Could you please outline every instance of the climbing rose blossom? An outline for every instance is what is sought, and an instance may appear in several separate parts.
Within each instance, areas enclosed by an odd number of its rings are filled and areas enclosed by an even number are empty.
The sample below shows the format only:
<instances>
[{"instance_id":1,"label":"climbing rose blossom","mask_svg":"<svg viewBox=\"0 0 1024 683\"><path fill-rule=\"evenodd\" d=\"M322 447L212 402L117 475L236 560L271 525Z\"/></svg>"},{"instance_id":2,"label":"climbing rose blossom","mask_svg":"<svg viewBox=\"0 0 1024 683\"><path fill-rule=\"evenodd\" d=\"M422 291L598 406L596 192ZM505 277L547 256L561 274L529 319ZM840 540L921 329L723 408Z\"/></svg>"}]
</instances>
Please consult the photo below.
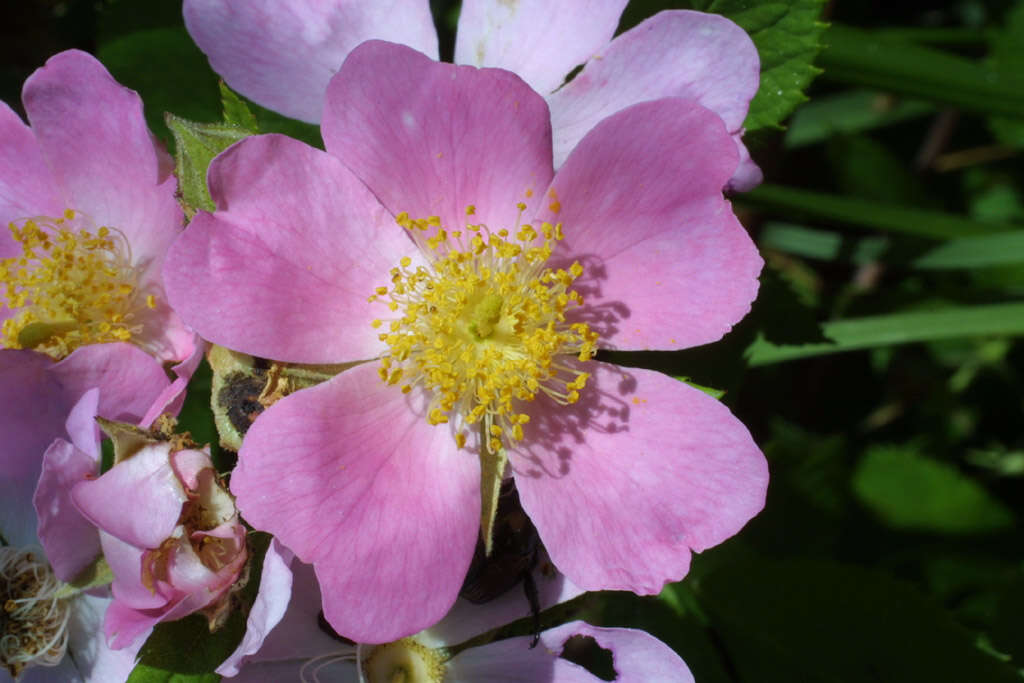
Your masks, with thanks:
<instances>
[{"instance_id":1,"label":"climbing rose blossom","mask_svg":"<svg viewBox=\"0 0 1024 683\"><path fill-rule=\"evenodd\" d=\"M439 623L410 637L384 644L352 646L342 643L324 630L318 619L322 600L316 580L309 566L293 563L294 593L283 618L266 639L262 649L245 662L237 679L238 683L286 680L388 683L397 680L411 680L428 683L512 680L551 683L580 683L603 680L559 655L571 637L593 637L599 646L611 652L617 681L637 683L651 681L693 682L693 678L683 660L666 645L643 631L618 628L596 628L578 621L540 632L537 647L531 647L532 636L508 638L463 650L452 656L448 649L521 618L528 607L522 589L512 589L493 600L479 606L461 598ZM582 592L556 572L533 571L541 610L578 596Z\"/></svg>"},{"instance_id":2,"label":"climbing rose blossom","mask_svg":"<svg viewBox=\"0 0 1024 683\"><path fill-rule=\"evenodd\" d=\"M176 448L171 441L149 442L119 460L101 477L76 483L70 496L83 515L100 529L100 540L104 555L114 574L113 589L114 601L105 615L104 630L114 648L125 647L159 621L172 621L202 609L214 625L226 614L230 590L248 559L244 529L231 496L221 484L206 449Z\"/></svg>"},{"instance_id":3,"label":"climbing rose blossom","mask_svg":"<svg viewBox=\"0 0 1024 683\"><path fill-rule=\"evenodd\" d=\"M119 85L93 56L73 49L53 56L24 83L23 102L31 127L25 125L6 104L0 105L0 215L4 229L0 238L0 320L4 320L0 345L9 348L31 348L59 359L84 345L124 341L138 346L161 361L183 362L177 374L189 376L198 360L196 339L169 306L160 280L165 251L183 227L183 214L176 201L172 159L147 129L138 94Z\"/></svg>"},{"instance_id":4,"label":"climbing rose blossom","mask_svg":"<svg viewBox=\"0 0 1024 683\"><path fill-rule=\"evenodd\" d=\"M330 85L323 129L326 153L279 135L246 138L213 161L208 175L218 213L198 215L171 249L164 275L175 310L208 340L252 355L305 364L371 360L277 402L256 420L243 442L231 484L243 516L254 526L272 533L315 569L324 590L324 615L340 634L360 642L390 642L432 625L453 605L475 549L481 510L481 459L491 464L505 451L522 501L555 565L582 589L624 589L650 595L688 571L690 553L715 545L738 531L763 505L767 481L766 461L744 428L722 404L670 376L589 360L597 349L680 349L717 340L748 312L763 261L720 191L739 159L722 119L690 99L667 98L630 107L596 125L554 175L547 105L509 71L439 64L404 46L371 40L352 52Z\"/></svg>"},{"instance_id":5,"label":"climbing rose blossom","mask_svg":"<svg viewBox=\"0 0 1024 683\"><path fill-rule=\"evenodd\" d=\"M517 0L465 0L461 5L454 59L457 64L503 68L516 73L547 100L552 118L555 168L559 168L584 135L603 119L635 103L671 96L693 98L722 117L737 146L741 161L731 177L730 189L746 191L760 183L763 176L740 140L748 106L759 86L760 65L757 50L745 32L723 16L683 10L663 11L612 39L627 0ZM363 41L377 38L406 44L436 60L439 46L427 0L391 3L374 0L304 0L282 3L271 0L184 0L184 18L190 34L228 85L260 104L291 117L313 123L321 122L328 82L350 52ZM582 63L585 68L563 87L567 74Z\"/></svg>"}]
</instances>

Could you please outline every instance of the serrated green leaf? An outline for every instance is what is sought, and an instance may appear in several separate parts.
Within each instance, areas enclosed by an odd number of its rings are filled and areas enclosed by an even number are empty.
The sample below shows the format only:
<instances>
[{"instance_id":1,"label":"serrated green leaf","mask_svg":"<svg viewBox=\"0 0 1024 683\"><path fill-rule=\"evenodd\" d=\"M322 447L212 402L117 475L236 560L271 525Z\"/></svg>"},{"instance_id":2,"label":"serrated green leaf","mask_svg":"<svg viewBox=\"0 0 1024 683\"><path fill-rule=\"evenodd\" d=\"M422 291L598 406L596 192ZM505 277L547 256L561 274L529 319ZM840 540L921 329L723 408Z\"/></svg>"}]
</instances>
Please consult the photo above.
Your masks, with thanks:
<instances>
[{"instance_id":1,"label":"serrated green leaf","mask_svg":"<svg viewBox=\"0 0 1024 683\"><path fill-rule=\"evenodd\" d=\"M145 665L139 664L133 670L126 683L216 683L223 679L215 673L183 674L169 671ZM181 656L188 656L184 650Z\"/></svg>"},{"instance_id":2,"label":"serrated green leaf","mask_svg":"<svg viewBox=\"0 0 1024 683\"><path fill-rule=\"evenodd\" d=\"M242 99L221 81L219 85L223 110L224 123L236 126L254 133L259 131L258 123L254 115Z\"/></svg>"},{"instance_id":3,"label":"serrated green leaf","mask_svg":"<svg viewBox=\"0 0 1024 683\"><path fill-rule=\"evenodd\" d=\"M869 449L861 459L852 479L853 490L863 504L873 511L882 521L895 528L948 533L988 532L1007 528L1013 524L1013 514L998 500L990 496L985 488L950 465L924 456L912 445L878 445Z\"/></svg>"},{"instance_id":4,"label":"serrated green leaf","mask_svg":"<svg viewBox=\"0 0 1024 683\"><path fill-rule=\"evenodd\" d=\"M702 580L697 588L698 598L737 672L737 679L749 683L932 683L939 681L970 681L974 683L1012 683L1019 680L1014 668L979 650L975 644L975 636L909 584L876 571L827 561L801 560L777 561L750 559L743 562L725 564Z\"/></svg>"},{"instance_id":5,"label":"serrated green leaf","mask_svg":"<svg viewBox=\"0 0 1024 683\"><path fill-rule=\"evenodd\" d=\"M232 144L252 134L253 132L232 124L214 123L201 123L184 119L169 113L165 115L167 125L175 139L175 159L181 202L189 219L198 210L214 211L216 207L209 193L206 182L206 173L212 159Z\"/></svg>"},{"instance_id":6,"label":"serrated green leaf","mask_svg":"<svg viewBox=\"0 0 1024 683\"><path fill-rule=\"evenodd\" d=\"M776 345L760 337L749 347L747 354L750 366L756 366L847 351L942 339L994 335L1024 335L1024 302L1015 302L976 306L957 306L935 311L915 311L829 322L822 324L822 332L833 342L798 345Z\"/></svg>"}]
</instances>

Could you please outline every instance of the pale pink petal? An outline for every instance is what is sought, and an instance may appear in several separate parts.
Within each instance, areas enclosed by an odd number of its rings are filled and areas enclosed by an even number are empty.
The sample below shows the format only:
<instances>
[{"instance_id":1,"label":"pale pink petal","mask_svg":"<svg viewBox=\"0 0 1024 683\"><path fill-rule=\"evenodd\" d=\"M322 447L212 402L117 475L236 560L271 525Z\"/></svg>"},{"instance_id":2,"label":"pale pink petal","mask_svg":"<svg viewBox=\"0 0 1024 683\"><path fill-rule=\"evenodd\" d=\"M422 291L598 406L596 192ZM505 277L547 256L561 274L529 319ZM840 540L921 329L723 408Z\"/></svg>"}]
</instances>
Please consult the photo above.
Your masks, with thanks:
<instances>
[{"instance_id":1,"label":"pale pink petal","mask_svg":"<svg viewBox=\"0 0 1024 683\"><path fill-rule=\"evenodd\" d=\"M730 21L718 15L682 10L660 12L616 38L567 85L548 97L555 134L555 163L559 167L580 139L601 120L635 103L672 96L695 99L722 118L730 134L739 132L752 98L758 89L760 68L758 53L746 33ZM676 138L660 137L661 144L675 144Z\"/></svg>"},{"instance_id":2,"label":"pale pink petal","mask_svg":"<svg viewBox=\"0 0 1024 683\"><path fill-rule=\"evenodd\" d=\"M107 639L111 649L118 650L129 646L141 639L142 635L151 629L163 619L163 610L142 610L134 609L123 602L119 599L115 599L108 608L105 615L103 632Z\"/></svg>"},{"instance_id":3,"label":"pale pink petal","mask_svg":"<svg viewBox=\"0 0 1024 683\"><path fill-rule=\"evenodd\" d=\"M595 683L602 680L577 665L560 658L566 642L575 637L593 638L599 647L611 652L617 683L649 683L655 681L678 683L693 683L694 679L684 661L668 646L644 631L621 628L596 628L578 620L544 632L537 648L529 649L530 638L513 638L466 650L451 660L446 673L453 679L479 681L538 683Z\"/></svg>"},{"instance_id":4,"label":"pale pink petal","mask_svg":"<svg viewBox=\"0 0 1024 683\"><path fill-rule=\"evenodd\" d=\"M75 666L87 683L105 683L126 681L135 666L138 652L148 636L148 632L143 632L128 646L119 650L113 650L108 647L103 634L102 625L104 615L111 601L109 597L99 597L81 593L75 600L72 616L69 626L69 660L73 659Z\"/></svg>"},{"instance_id":5,"label":"pale pink petal","mask_svg":"<svg viewBox=\"0 0 1024 683\"><path fill-rule=\"evenodd\" d=\"M688 100L670 98L634 105L602 122L582 140L552 183L562 208L557 214L543 206L539 218L563 222L566 239L559 247L558 256L582 262L584 274L576 284L587 304L571 316L589 323L601 335L600 346L621 349L678 349L716 341L747 313L757 291L762 259L720 192L738 161L733 143L717 115Z\"/></svg>"},{"instance_id":6,"label":"pale pink petal","mask_svg":"<svg viewBox=\"0 0 1024 683\"><path fill-rule=\"evenodd\" d=\"M136 93L118 84L95 58L81 51L71 50L53 56L25 82L23 97L30 124L61 191L65 206L88 214L97 224L117 227L127 238L136 261L142 260L158 274L163 253L182 227L182 212L174 196L176 188L171 157L158 144L146 126L141 101Z\"/></svg>"},{"instance_id":7,"label":"pale pink petal","mask_svg":"<svg viewBox=\"0 0 1024 683\"><path fill-rule=\"evenodd\" d=\"M232 88L260 104L288 116L312 123L320 122L326 85L351 50L363 41L375 38L405 43L433 58L437 58L437 39L428 3L424 0L381 0L361 1L331 0L291 0L285 3L272 0L248 0L241 2L226 0L186 0L184 4L185 24L190 34L209 59L212 67Z\"/></svg>"},{"instance_id":8,"label":"pale pink petal","mask_svg":"<svg viewBox=\"0 0 1024 683\"><path fill-rule=\"evenodd\" d=\"M284 136L270 135L245 139L215 159L209 173L211 192L220 209L216 214L200 213L172 248L164 275L170 301L189 324L208 340L250 354L290 362L331 363L373 358L382 350L367 302L375 287L387 283L388 272L402 257L419 251L367 189L335 158Z\"/></svg>"},{"instance_id":9,"label":"pale pink petal","mask_svg":"<svg viewBox=\"0 0 1024 683\"><path fill-rule=\"evenodd\" d=\"M114 604L119 604L130 610L161 608L167 603L167 597L144 586L141 580L143 555L146 551L121 541L110 534L100 530L100 540L104 556L114 576L111 587L115 600Z\"/></svg>"},{"instance_id":10,"label":"pale pink petal","mask_svg":"<svg viewBox=\"0 0 1024 683\"><path fill-rule=\"evenodd\" d=\"M554 564L583 590L628 590L645 595L658 593L666 582L678 580L687 573L691 550L699 552L732 536L763 507L768 478L766 460L742 424L720 403L701 391L660 373L590 361L581 367L592 374L578 404L559 406L543 396L530 405L531 420L523 447L509 455L522 505L532 519Z\"/></svg>"},{"instance_id":11,"label":"pale pink petal","mask_svg":"<svg viewBox=\"0 0 1024 683\"><path fill-rule=\"evenodd\" d=\"M170 462L178 478L184 487L192 492L198 490L199 484L199 473L206 469L214 469L211 458L207 450L185 449L173 452L170 456Z\"/></svg>"},{"instance_id":12,"label":"pale pink petal","mask_svg":"<svg viewBox=\"0 0 1024 683\"><path fill-rule=\"evenodd\" d=\"M82 516L71 500L70 491L75 484L97 473L98 463L94 458L63 439L57 439L44 454L42 471L33 500L38 519L38 535L46 556L58 579L69 583L100 554L99 536L95 526Z\"/></svg>"},{"instance_id":13,"label":"pale pink petal","mask_svg":"<svg viewBox=\"0 0 1024 683\"><path fill-rule=\"evenodd\" d=\"M158 416L165 413L177 416L183 406L189 381L203 359L207 344L200 339L196 334L190 332L192 337L190 341L192 350L182 361L170 368L177 378L159 395L139 422L140 427L149 428Z\"/></svg>"},{"instance_id":14,"label":"pale pink petal","mask_svg":"<svg viewBox=\"0 0 1024 683\"><path fill-rule=\"evenodd\" d=\"M294 554L274 538L268 547L263 560L259 589L247 618L245 633L241 642L231 655L216 669L216 673L230 677L238 674L241 666L251 656L260 652L265 641L279 624L283 627L282 621L288 608L292 593L293 576L290 565ZM311 626L316 626L315 612L309 621ZM319 610L319 594L316 594L316 610Z\"/></svg>"},{"instance_id":15,"label":"pale pink petal","mask_svg":"<svg viewBox=\"0 0 1024 683\"><path fill-rule=\"evenodd\" d=\"M763 173L759 167L751 158L749 152L742 141L743 129L741 131L732 135L735 144L740 157L740 161L737 169L725 187L725 191L733 193L738 192L746 192L761 184L764 178Z\"/></svg>"},{"instance_id":16,"label":"pale pink petal","mask_svg":"<svg viewBox=\"0 0 1024 683\"><path fill-rule=\"evenodd\" d=\"M286 397L261 414L247 434L230 484L241 513L254 527L274 534L302 560L313 564L323 590L325 616L339 634L361 642L386 642L410 635L438 621L454 603L473 553L479 522L479 461L473 454L457 450L450 429L428 425L420 402L379 380L376 364L367 363L344 372L329 381Z\"/></svg>"},{"instance_id":17,"label":"pale pink petal","mask_svg":"<svg viewBox=\"0 0 1024 683\"><path fill-rule=\"evenodd\" d=\"M499 67L516 73L536 91L546 94L558 88L572 69L588 60L612 39L627 0L520 0L513 2L498 0L465 0L462 4L456 37L455 62L480 67Z\"/></svg>"},{"instance_id":18,"label":"pale pink petal","mask_svg":"<svg viewBox=\"0 0 1024 683\"><path fill-rule=\"evenodd\" d=\"M497 598L482 604L475 604L460 598L443 620L417 636L421 641L437 647L441 647L459 644L475 636L531 615L531 608L521 582ZM557 571L547 573L536 568L532 573L538 592L538 603L542 611L578 596L583 592Z\"/></svg>"},{"instance_id":19,"label":"pale pink petal","mask_svg":"<svg viewBox=\"0 0 1024 683\"><path fill-rule=\"evenodd\" d=\"M44 161L36 139L31 130L7 104L0 102L0 139L3 143L0 147L0 226L6 227L11 221L40 215L59 216L64 209L51 172ZM0 238L0 258L7 257L20 253L20 245L16 245L6 228Z\"/></svg>"},{"instance_id":20,"label":"pale pink petal","mask_svg":"<svg viewBox=\"0 0 1024 683\"><path fill-rule=\"evenodd\" d=\"M86 391L71 410L65 423L65 430L75 448L88 455L94 464L94 474L98 474L98 464L101 458L100 431L95 419L99 411L100 389L96 387Z\"/></svg>"},{"instance_id":21,"label":"pale pink petal","mask_svg":"<svg viewBox=\"0 0 1024 683\"><path fill-rule=\"evenodd\" d=\"M329 86L322 132L327 150L346 163L392 213L408 212L412 219L438 215L446 228L460 230L467 223L466 206L478 208L473 223L485 223L493 229L516 227L517 202L525 201L527 190L542 191L552 176L549 116L543 100L515 75L504 71L437 63L406 47L372 40L353 51Z\"/></svg>"},{"instance_id":22,"label":"pale pink petal","mask_svg":"<svg viewBox=\"0 0 1024 683\"><path fill-rule=\"evenodd\" d=\"M72 490L72 498L81 512L102 530L138 548L156 548L172 534L178 522L186 495L179 480L170 465L168 455L172 444L165 442L144 447L131 457L117 464L97 479L78 483Z\"/></svg>"}]
</instances>

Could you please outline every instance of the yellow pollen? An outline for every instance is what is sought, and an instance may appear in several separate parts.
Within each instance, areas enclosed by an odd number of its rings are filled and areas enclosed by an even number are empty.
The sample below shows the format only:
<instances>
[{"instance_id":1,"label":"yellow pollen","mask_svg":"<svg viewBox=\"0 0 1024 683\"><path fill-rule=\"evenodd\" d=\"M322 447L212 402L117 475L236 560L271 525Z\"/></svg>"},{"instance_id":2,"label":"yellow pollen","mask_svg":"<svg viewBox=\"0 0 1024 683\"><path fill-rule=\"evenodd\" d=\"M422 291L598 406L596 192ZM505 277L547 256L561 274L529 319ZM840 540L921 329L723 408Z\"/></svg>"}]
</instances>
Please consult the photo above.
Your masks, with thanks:
<instances>
[{"instance_id":1,"label":"yellow pollen","mask_svg":"<svg viewBox=\"0 0 1024 683\"><path fill-rule=\"evenodd\" d=\"M15 312L2 324L3 346L10 348L33 348L60 360L81 345L131 340L142 332L142 323L136 318L145 308L154 309L157 303L154 295L138 291L138 270L133 266L130 247L121 231L105 226L90 232L88 218L68 208L60 217L35 217L10 223L8 227L15 241L21 244L21 255L0 260L0 282L4 289L0 303Z\"/></svg>"},{"instance_id":2,"label":"yellow pollen","mask_svg":"<svg viewBox=\"0 0 1024 683\"><path fill-rule=\"evenodd\" d=\"M522 440L529 418L522 406L542 392L563 405L577 402L590 374L575 369L568 359L588 360L596 352L598 335L585 324L567 322L567 308L582 304L582 297L569 288L584 272L579 262L565 269L546 266L563 234L561 224L536 226L517 223L514 228L494 231L483 225L466 225L467 233L445 231L436 217L413 219L404 211L395 218L397 223L408 229L429 263L411 270L408 257L390 272L392 288L377 288L370 302L379 300L400 317L372 320L372 325L389 348L381 361L380 376L387 384L399 384L404 394L419 386L428 392L427 422L433 425L454 422L456 446L463 448L468 440L464 425L477 425L482 447L493 453ZM476 207L468 206L465 215L475 215ZM521 203L517 207L521 215L527 206Z\"/></svg>"}]
</instances>

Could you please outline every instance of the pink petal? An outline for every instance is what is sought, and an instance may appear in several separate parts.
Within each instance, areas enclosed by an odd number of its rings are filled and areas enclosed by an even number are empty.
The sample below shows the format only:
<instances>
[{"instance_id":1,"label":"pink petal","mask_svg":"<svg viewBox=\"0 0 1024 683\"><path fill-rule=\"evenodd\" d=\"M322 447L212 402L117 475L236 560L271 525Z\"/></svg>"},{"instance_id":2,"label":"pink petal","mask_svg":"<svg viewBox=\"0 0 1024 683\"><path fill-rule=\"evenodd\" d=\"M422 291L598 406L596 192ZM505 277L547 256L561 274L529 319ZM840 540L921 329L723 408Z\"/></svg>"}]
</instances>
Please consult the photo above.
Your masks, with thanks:
<instances>
[{"instance_id":1,"label":"pink petal","mask_svg":"<svg viewBox=\"0 0 1024 683\"><path fill-rule=\"evenodd\" d=\"M100 540L104 556L114 576L111 587L116 603L131 610L161 608L169 601L165 595L151 590L142 584L142 561L145 550L126 543L100 529Z\"/></svg>"},{"instance_id":2,"label":"pink petal","mask_svg":"<svg viewBox=\"0 0 1024 683\"><path fill-rule=\"evenodd\" d=\"M514 74L498 70L483 70L435 62L407 47L371 40L353 51L329 86L322 131L327 150L348 165L394 215L406 210L413 219L438 215L446 228L459 230L467 223L466 206L476 205L475 222L483 222L493 229L514 227L518 213L516 203L524 200L527 190L539 191L546 187L552 175L549 116L544 101Z\"/></svg>"},{"instance_id":3,"label":"pink petal","mask_svg":"<svg viewBox=\"0 0 1024 683\"><path fill-rule=\"evenodd\" d=\"M140 427L149 428L158 416L165 413L175 416L179 414L186 397L186 391L189 381L203 359L207 345L193 332L190 337L191 351L182 361L170 368L177 378L156 398L139 423Z\"/></svg>"},{"instance_id":4,"label":"pink petal","mask_svg":"<svg viewBox=\"0 0 1024 683\"><path fill-rule=\"evenodd\" d=\"M97 474L101 457L101 439L100 430L95 419L98 413L100 388L92 388L85 392L71 410L65 423L65 428L72 444L91 459L93 466L93 474Z\"/></svg>"},{"instance_id":5,"label":"pink petal","mask_svg":"<svg viewBox=\"0 0 1024 683\"><path fill-rule=\"evenodd\" d=\"M421 641L434 640L438 647L459 644L475 636L531 615L530 606L522 585L518 584L505 593L484 604L474 604L464 599L458 599L445 618L419 636ZM548 573L535 569L532 574L538 591L538 601L540 608L544 610L574 598L583 592L557 571Z\"/></svg>"},{"instance_id":6,"label":"pink petal","mask_svg":"<svg viewBox=\"0 0 1024 683\"><path fill-rule=\"evenodd\" d=\"M496 2L492 0L467 0L461 5L455 49L455 62L480 67L499 67L516 73L538 92L547 94L559 87L572 69L588 60L612 39L627 0L563 0L554 3L549 0L520 0L516 2Z\"/></svg>"},{"instance_id":7,"label":"pink petal","mask_svg":"<svg viewBox=\"0 0 1024 683\"><path fill-rule=\"evenodd\" d=\"M43 158L37 142L31 130L7 104L0 102L0 137L4 144L0 146L0 225L5 227L13 220L41 215L59 216L64 208L52 175ZM16 245L6 229L0 238L0 258L13 256L20 253L20 245Z\"/></svg>"},{"instance_id":8,"label":"pink petal","mask_svg":"<svg viewBox=\"0 0 1024 683\"><path fill-rule=\"evenodd\" d=\"M582 137L601 120L635 103L671 96L695 99L723 119L729 133L739 132L752 98L758 89L760 70L758 53L746 33L730 21L718 15L682 10L661 12L617 37L568 84L548 98L555 132L555 164L559 167ZM660 138L661 143L674 143L678 138Z\"/></svg>"},{"instance_id":9,"label":"pink petal","mask_svg":"<svg viewBox=\"0 0 1024 683\"><path fill-rule=\"evenodd\" d=\"M57 439L44 454L42 471L33 500L38 519L38 534L47 558L57 577L63 581L70 582L100 554L99 536L94 525L82 516L71 500L71 486L96 474L98 467L95 459L63 439Z\"/></svg>"},{"instance_id":10,"label":"pink petal","mask_svg":"<svg viewBox=\"0 0 1024 683\"><path fill-rule=\"evenodd\" d=\"M590 323L601 335L600 346L623 349L678 349L716 341L747 313L758 289L757 276L763 264L757 250L720 192L738 161L733 143L717 115L688 100L670 98L633 106L601 122L580 143L552 182L562 207L557 215L544 208L539 218L562 221L567 240L559 248L568 260L578 259L585 269L577 285L587 304L572 316Z\"/></svg>"},{"instance_id":11,"label":"pink petal","mask_svg":"<svg viewBox=\"0 0 1024 683\"><path fill-rule=\"evenodd\" d=\"M105 615L103 631L109 642L109 647L118 650L129 646L141 639L142 634L146 633L162 620L163 614L161 610L144 610L134 609L116 598L108 608Z\"/></svg>"},{"instance_id":12,"label":"pink petal","mask_svg":"<svg viewBox=\"0 0 1024 683\"><path fill-rule=\"evenodd\" d=\"M163 253L182 227L182 213L174 196L176 188L171 157L156 142L145 123L141 101L136 93L118 84L94 57L75 49L54 55L25 82L23 98L28 117L48 165L52 168L67 207L86 213L98 224L116 227L128 238L136 262L145 262L158 279Z\"/></svg>"},{"instance_id":13,"label":"pink petal","mask_svg":"<svg viewBox=\"0 0 1024 683\"><path fill-rule=\"evenodd\" d=\"M72 498L81 512L102 530L138 548L156 548L171 535L177 525L186 496L180 481L171 467L168 457L171 446L168 442L144 447L131 457L117 464L97 479L81 482L72 489Z\"/></svg>"},{"instance_id":14,"label":"pink petal","mask_svg":"<svg viewBox=\"0 0 1024 683\"><path fill-rule=\"evenodd\" d=\"M591 637L603 649L611 651L617 681L624 683L647 683L653 681L671 681L675 683L693 683L694 679L684 661L665 644L643 631L621 628L596 628L577 620L541 633L541 645L533 649L529 648L530 638L513 638L466 650L451 660L448 665L447 675L453 679L504 682L596 683L600 679L575 664L560 658L565 643L574 636Z\"/></svg>"},{"instance_id":15,"label":"pink petal","mask_svg":"<svg viewBox=\"0 0 1024 683\"><path fill-rule=\"evenodd\" d=\"M214 214L200 213L172 248L165 272L166 289L174 307L205 339L246 353L291 362L332 363L377 357L383 347L370 323L372 316L367 301L376 286L387 283L387 273L404 256L419 251L364 186L337 159L284 136L272 135L247 138L218 157L209 168L210 191L221 210Z\"/></svg>"},{"instance_id":16,"label":"pink petal","mask_svg":"<svg viewBox=\"0 0 1024 683\"><path fill-rule=\"evenodd\" d=\"M312 123L320 121L327 83L340 66L349 52L363 41L376 38L404 43L434 58L438 57L437 38L427 1L376 0L359 2L339 0L299 0L283 3L272 0L249 0L239 3L228 0L185 0L184 17L189 33L209 59L212 67L234 89L258 103L288 116Z\"/></svg>"},{"instance_id":17,"label":"pink petal","mask_svg":"<svg viewBox=\"0 0 1024 683\"><path fill-rule=\"evenodd\" d=\"M742 424L721 403L679 381L650 370L620 368L591 360L582 367L592 374L578 404L559 407L544 396L532 403L527 443L509 456L523 507L531 517L555 565L584 590L609 589L656 595L666 582L678 580L687 572L691 550L699 552L732 536L763 507L768 478L766 461Z\"/></svg>"},{"instance_id":18,"label":"pink petal","mask_svg":"<svg viewBox=\"0 0 1024 683\"><path fill-rule=\"evenodd\" d=\"M263 560L259 589L254 602L248 614L245 633L241 642L232 654L217 668L216 673L229 677L238 674L241 666L251 656L261 651L264 642L275 628L282 622L292 596L293 575L290 566L294 554L275 539L270 543ZM316 629L316 612L309 618L309 625ZM318 612L320 603L318 593L315 605Z\"/></svg>"},{"instance_id":19,"label":"pink petal","mask_svg":"<svg viewBox=\"0 0 1024 683\"><path fill-rule=\"evenodd\" d=\"M303 561L313 564L323 590L325 617L340 634L361 642L388 642L414 633L438 621L454 603L473 552L479 521L479 461L473 454L457 450L450 429L429 426L419 403L378 378L376 364L362 364L320 385L289 395L262 414L247 433L231 483L241 513L254 527L273 533Z\"/></svg>"}]
</instances>

